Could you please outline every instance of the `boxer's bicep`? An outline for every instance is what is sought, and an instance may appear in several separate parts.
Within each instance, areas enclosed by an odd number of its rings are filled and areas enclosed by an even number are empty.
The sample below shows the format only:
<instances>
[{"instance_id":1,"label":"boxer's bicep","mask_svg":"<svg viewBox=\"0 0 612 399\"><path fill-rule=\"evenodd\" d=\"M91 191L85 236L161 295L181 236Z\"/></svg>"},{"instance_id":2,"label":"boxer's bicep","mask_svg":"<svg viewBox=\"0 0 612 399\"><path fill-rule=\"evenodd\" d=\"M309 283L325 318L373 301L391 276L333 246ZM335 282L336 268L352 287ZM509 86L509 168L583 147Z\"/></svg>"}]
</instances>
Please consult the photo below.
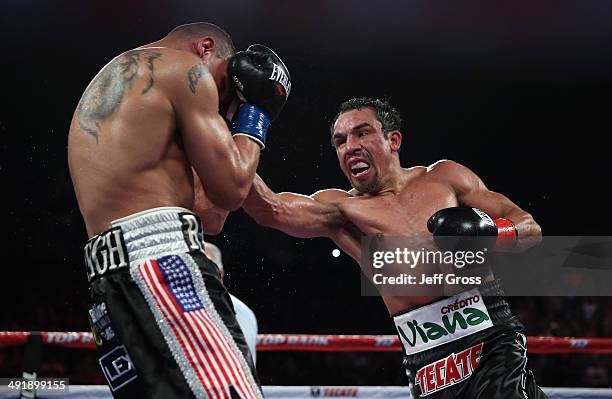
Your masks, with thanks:
<instances>
[{"instance_id":1,"label":"boxer's bicep","mask_svg":"<svg viewBox=\"0 0 612 399\"><path fill-rule=\"evenodd\" d=\"M505 217L506 214L516 207L509 199L501 194L489 190L478 176L468 168L458 163L449 160L445 160L437 163L434 167L443 180L452 187L456 195L458 202L462 205L478 208L482 210L494 218Z\"/></svg>"},{"instance_id":2,"label":"boxer's bicep","mask_svg":"<svg viewBox=\"0 0 612 399\"><path fill-rule=\"evenodd\" d=\"M530 216L504 195L494 191L489 190L479 177L468 168L455 162L446 160L439 163L439 168L447 183L449 183L455 192L458 202L462 205L478 208L482 210L493 218L507 218L516 223L525 220L525 218Z\"/></svg>"},{"instance_id":3,"label":"boxer's bicep","mask_svg":"<svg viewBox=\"0 0 612 399\"><path fill-rule=\"evenodd\" d=\"M212 202L219 206L229 205L231 210L234 194L241 188L240 169L240 157L233 139L227 130L223 121L218 115L198 115L190 118L188 122L181 127L185 151L191 164L199 176Z\"/></svg>"},{"instance_id":4,"label":"boxer's bicep","mask_svg":"<svg viewBox=\"0 0 612 399\"><path fill-rule=\"evenodd\" d=\"M480 188L467 192L458 197L459 202L463 205L479 208L489 215L494 219L503 218L510 220L514 225L518 232L518 242L517 249L525 249L537 244L542 236L542 231L539 225L529 213L525 211L505 196L499 193L484 188Z\"/></svg>"},{"instance_id":5,"label":"boxer's bicep","mask_svg":"<svg viewBox=\"0 0 612 399\"><path fill-rule=\"evenodd\" d=\"M508 217L511 212L519 207L502 194L483 188L477 188L473 190L460 193L459 192L457 197L460 204L463 205L477 208L482 210L493 218Z\"/></svg>"}]
</instances>

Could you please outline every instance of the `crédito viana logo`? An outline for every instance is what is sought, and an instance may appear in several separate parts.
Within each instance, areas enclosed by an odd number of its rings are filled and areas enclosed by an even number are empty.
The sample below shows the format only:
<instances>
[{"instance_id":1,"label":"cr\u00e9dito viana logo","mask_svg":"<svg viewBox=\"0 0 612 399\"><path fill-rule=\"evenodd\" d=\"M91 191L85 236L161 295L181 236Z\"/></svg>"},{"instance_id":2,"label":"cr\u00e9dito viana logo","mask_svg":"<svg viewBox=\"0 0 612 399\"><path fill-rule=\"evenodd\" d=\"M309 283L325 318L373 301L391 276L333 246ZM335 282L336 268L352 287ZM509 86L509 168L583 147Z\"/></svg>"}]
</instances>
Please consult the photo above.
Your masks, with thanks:
<instances>
[{"instance_id":1,"label":"cr\u00e9dito viana logo","mask_svg":"<svg viewBox=\"0 0 612 399\"><path fill-rule=\"evenodd\" d=\"M414 347L419 339L424 343L431 341L435 341L454 333L458 330L467 330L469 326L477 326L491 319L487 314L475 308L468 307L453 313L452 318L447 315L442 316L442 323L438 324L434 322L426 322L420 325L417 320L408 321L405 323L410 333L409 335L405 334L404 329L398 328L399 333L407 343Z\"/></svg>"},{"instance_id":2,"label":"cr\u00e9dito viana logo","mask_svg":"<svg viewBox=\"0 0 612 399\"><path fill-rule=\"evenodd\" d=\"M450 342L493 326L490 316L477 290L473 290L435 303L394 318L397 329L407 355L416 353Z\"/></svg>"}]
</instances>

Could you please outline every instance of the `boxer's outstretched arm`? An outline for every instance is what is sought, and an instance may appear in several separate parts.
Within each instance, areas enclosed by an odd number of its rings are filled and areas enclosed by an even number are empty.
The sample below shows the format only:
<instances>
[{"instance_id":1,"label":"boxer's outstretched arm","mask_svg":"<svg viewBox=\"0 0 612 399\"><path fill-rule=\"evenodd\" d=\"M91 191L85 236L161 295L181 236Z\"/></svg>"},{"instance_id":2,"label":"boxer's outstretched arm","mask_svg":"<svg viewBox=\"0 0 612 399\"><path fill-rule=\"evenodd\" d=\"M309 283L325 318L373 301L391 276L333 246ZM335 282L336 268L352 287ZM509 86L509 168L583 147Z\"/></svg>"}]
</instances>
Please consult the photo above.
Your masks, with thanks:
<instances>
[{"instance_id":1,"label":"boxer's outstretched arm","mask_svg":"<svg viewBox=\"0 0 612 399\"><path fill-rule=\"evenodd\" d=\"M540 242L542 234L540 226L535 221L531 215L522 209L505 196L499 193L489 190L478 176L468 168L452 161L445 160L440 162L434 166L443 177L453 188L457 194L457 198L460 204L481 209L494 219L499 218L506 218L513 222L518 232L518 239L517 246L521 249L526 249Z\"/></svg>"},{"instance_id":2,"label":"boxer's outstretched arm","mask_svg":"<svg viewBox=\"0 0 612 399\"><path fill-rule=\"evenodd\" d=\"M181 132L187 157L202 181L208 197L219 208L230 211L239 208L248 194L259 161L260 147L256 142L244 136L232 137L223 118L218 113L219 101L216 85L206 66L196 57L188 54L184 60L178 60L173 86L169 89L173 94L171 98L177 118L177 128Z\"/></svg>"},{"instance_id":3,"label":"boxer's outstretched arm","mask_svg":"<svg viewBox=\"0 0 612 399\"><path fill-rule=\"evenodd\" d=\"M349 196L348 192L333 189L320 191L310 196L292 193L276 193L271 190L257 174L248 196L243 205L244 209L258 224L280 230L292 236L301 238L322 237L334 237L337 231L344 226L346 222L337 205L338 201Z\"/></svg>"}]
</instances>

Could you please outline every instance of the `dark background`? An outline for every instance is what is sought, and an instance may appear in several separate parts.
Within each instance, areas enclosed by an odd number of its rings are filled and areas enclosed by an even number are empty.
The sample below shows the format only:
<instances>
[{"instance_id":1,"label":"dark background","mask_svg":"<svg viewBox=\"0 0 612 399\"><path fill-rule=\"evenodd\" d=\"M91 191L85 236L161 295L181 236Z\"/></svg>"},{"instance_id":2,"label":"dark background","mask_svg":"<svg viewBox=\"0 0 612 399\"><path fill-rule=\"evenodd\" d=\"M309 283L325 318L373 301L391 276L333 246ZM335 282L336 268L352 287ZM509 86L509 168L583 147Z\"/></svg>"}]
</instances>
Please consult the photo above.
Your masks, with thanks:
<instances>
[{"instance_id":1,"label":"dark background","mask_svg":"<svg viewBox=\"0 0 612 399\"><path fill-rule=\"evenodd\" d=\"M290 1L78 1L4 0L0 17L2 44L0 134L3 220L3 300L0 310L0 330L87 330L87 285L82 263L82 248L86 235L70 182L66 157L67 133L72 113L86 85L103 65L119 53L160 38L179 23L212 21L230 32L238 49L259 42L276 49L289 68L293 79L291 97L282 115L272 128L258 171L274 190L310 193L325 187L349 188L329 142L329 124L340 102L355 96L388 97L404 117L403 166L428 165L443 157L463 163L477 173L491 189L502 192L536 217L546 235L607 235L609 227L610 156L612 65L612 3L605 1L516 1L504 4L476 1ZM348 256L332 257L333 243L323 239L301 240L256 226L241 210L231 215L222 234L211 239L223 250L229 290L253 307L263 333L271 333L394 334L393 326L380 299L360 296L359 269ZM263 384L385 384L405 384L399 368L400 355L339 355L262 353L259 366ZM612 312L609 298L513 299L514 310L526 321L528 334L612 335ZM610 359L586 355L577 359L531 356L541 385L609 385ZM57 372L80 382L97 381L94 360L89 353L55 353ZM0 350L0 374L15 374L20 366L20 352L16 348ZM596 363L605 379L595 383L579 374ZM78 358L85 358L84 367L76 366ZM81 374L83 369L92 369L92 376Z\"/></svg>"}]
</instances>

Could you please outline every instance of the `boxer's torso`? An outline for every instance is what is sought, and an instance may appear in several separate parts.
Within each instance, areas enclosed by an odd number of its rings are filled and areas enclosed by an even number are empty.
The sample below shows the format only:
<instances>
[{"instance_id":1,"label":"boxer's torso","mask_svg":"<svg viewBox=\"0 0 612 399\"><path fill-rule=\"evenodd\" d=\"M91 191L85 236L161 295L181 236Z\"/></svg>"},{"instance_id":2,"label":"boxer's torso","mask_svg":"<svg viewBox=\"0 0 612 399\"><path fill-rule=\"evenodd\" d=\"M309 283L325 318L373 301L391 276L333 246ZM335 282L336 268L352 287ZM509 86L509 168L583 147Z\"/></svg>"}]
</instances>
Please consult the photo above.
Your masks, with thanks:
<instances>
[{"instance_id":1,"label":"boxer's torso","mask_svg":"<svg viewBox=\"0 0 612 399\"><path fill-rule=\"evenodd\" d=\"M341 248L358 262L362 264L361 240L363 236L390 236L422 238L426 239L431 236L427 229L427 221L432 214L441 209L458 205L456 193L451 186L436 176L435 172L423 167L417 167L404 170L405 182L397 193L372 196L355 196L345 195L336 203L346 220L350 222L347 226L339 230L332 238ZM430 303L439 298L418 296L406 297L382 296L391 315L422 305Z\"/></svg>"},{"instance_id":2,"label":"boxer's torso","mask_svg":"<svg viewBox=\"0 0 612 399\"><path fill-rule=\"evenodd\" d=\"M76 110L71 124L68 145L70 171L80 209L90 236L107 229L111 220L145 209L163 206L178 206L191 209L194 195L191 169L182 147L177 129L173 107L168 95L169 76L173 73L173 61L181 51L165 48L155 47L132 50L118 56L102 69L87 88Z\"/></svg>"}]
</instances>

